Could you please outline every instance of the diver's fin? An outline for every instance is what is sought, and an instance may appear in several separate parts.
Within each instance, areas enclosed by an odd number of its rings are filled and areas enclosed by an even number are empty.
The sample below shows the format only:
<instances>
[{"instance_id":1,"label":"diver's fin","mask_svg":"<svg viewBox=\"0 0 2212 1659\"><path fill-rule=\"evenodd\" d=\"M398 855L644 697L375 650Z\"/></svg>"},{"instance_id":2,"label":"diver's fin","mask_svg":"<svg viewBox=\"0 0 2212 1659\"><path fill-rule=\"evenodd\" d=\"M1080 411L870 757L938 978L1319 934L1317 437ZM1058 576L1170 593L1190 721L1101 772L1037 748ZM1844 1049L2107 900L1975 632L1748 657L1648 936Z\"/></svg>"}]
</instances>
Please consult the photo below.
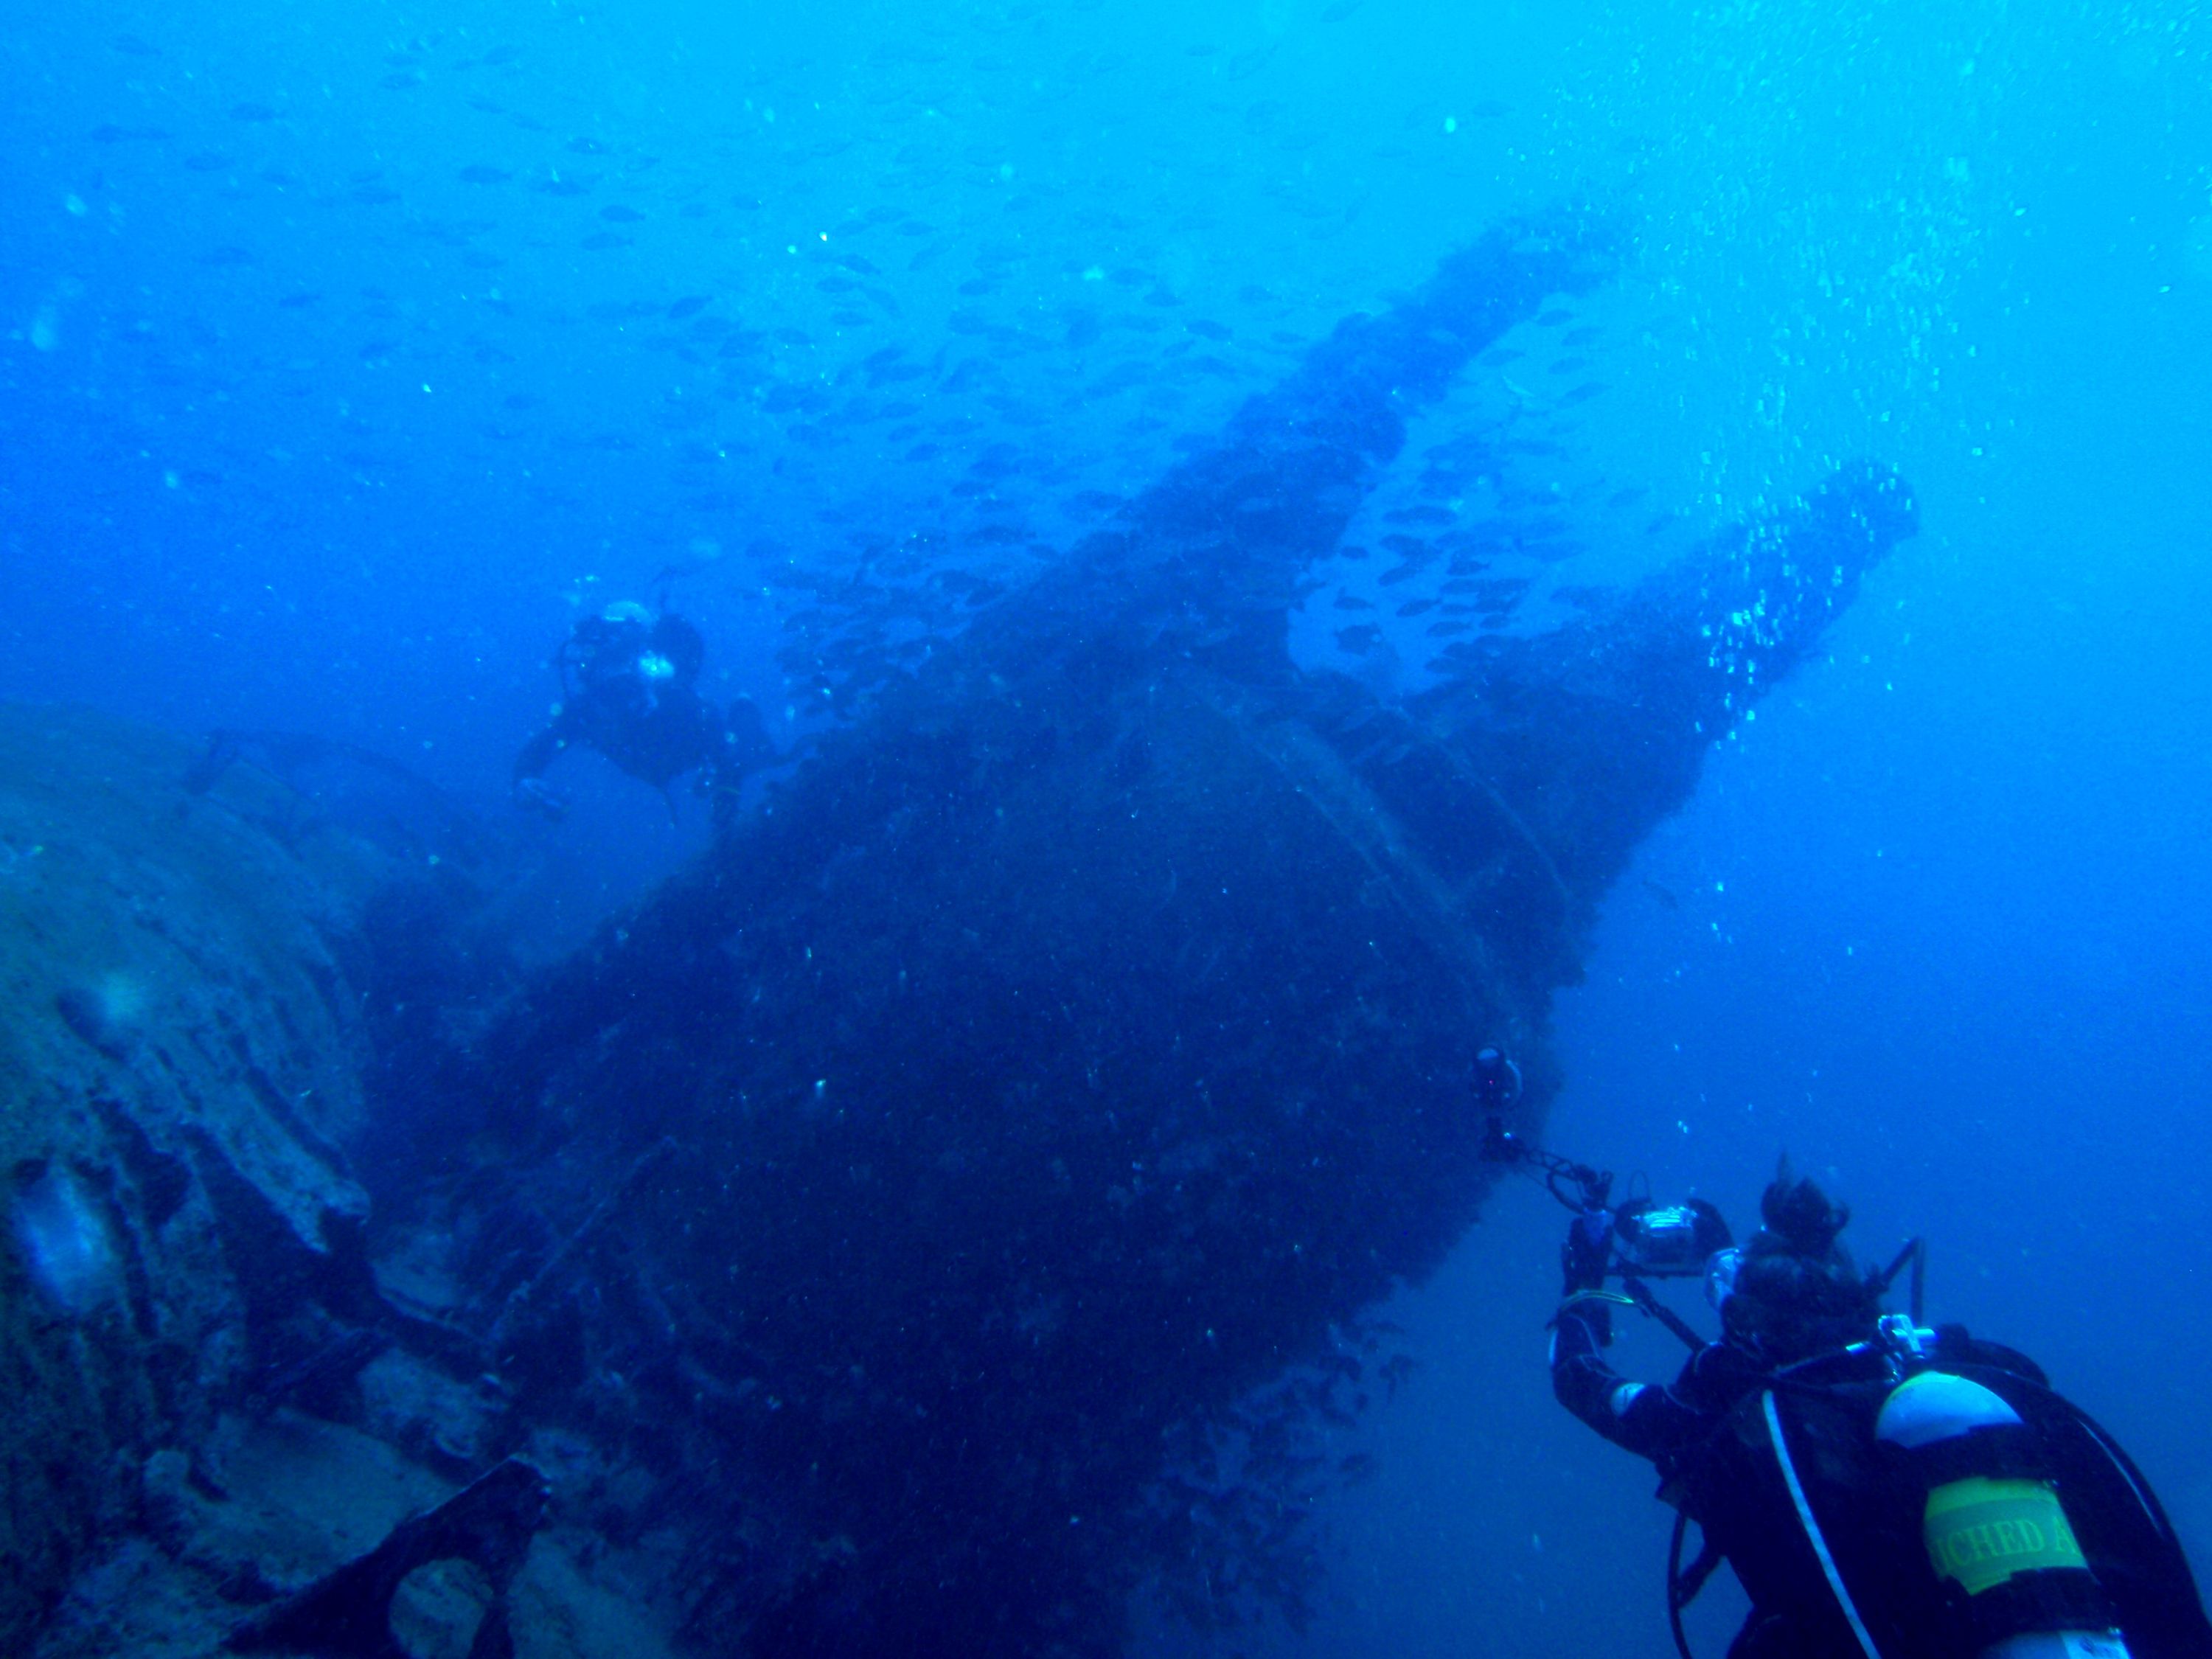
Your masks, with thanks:
<instances>
[{"instance_id":1,"label":"diver's fin","mask_svg":"<svg viewBox=\"0 0 2212 1659\"><path fill-rule=\"evenodd\" d=\"M543 1522L550 1492L541 1473L527 1463L510 1458L439 1507L400 1521L381 1543L288 1599L252 1616L232 1631L222 1645L230 1652L307 1655L318 1659L408 1659L390 1628L391 1601L404 1578L425 1563L448 1559L467 1559L481 1569L490 1582L494 1595L471 1643L471 1659L512 1659L514 1650L506 1613L506 1589L526 1555L532 1538Z\"/></svg>"}]
</instances>

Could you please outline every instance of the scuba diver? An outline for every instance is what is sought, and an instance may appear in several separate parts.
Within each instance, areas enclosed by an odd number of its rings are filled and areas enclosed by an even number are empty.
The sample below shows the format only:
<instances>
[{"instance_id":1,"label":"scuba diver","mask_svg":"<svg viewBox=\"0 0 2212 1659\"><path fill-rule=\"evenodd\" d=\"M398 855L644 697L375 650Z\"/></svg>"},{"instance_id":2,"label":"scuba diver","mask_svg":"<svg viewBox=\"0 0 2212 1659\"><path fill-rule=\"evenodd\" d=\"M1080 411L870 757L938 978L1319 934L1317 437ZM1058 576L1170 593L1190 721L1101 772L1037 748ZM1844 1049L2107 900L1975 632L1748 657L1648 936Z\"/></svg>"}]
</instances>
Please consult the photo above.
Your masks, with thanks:
<instances>
[{"instance_id":1,"label":"scuba diver","mask_svg":"<svg viewBox=\"0 0 2212 1659\"><path fill-rule=\"evenodd\" d=\"M1912 1240L1886 1268L1863 1272L1838 1242L1850 1212L1784 1165L1762 1197L1760 1230L1739 1249L1717 1209L1700 1200L1662 1206L1646 1196L1609 1206L1612 1176L1530 1146L1503 1129L1498 1110L1518 1089L1498 1051L1486 1049L1475 1067L1478 1099L1492 1109L1487 1157L1534 1173L1576 1213L1563 1250L1565 1297L1552 1323L1552 1383L1559 1403L1601 1435L1657 1466L1661 1498L1678 1509L1668 1577L1668 1613L1677 1648L1689 1659L1680 1613L1722 1560L1731 1565L1753 1605L1729 1659L2212 1659L2212 1636L2183 1549L2150 1486L2119 1446L2022 1354L1950 1325L1927 1329L1919 1323L1924 1247ZM1603 1358L1620 1307L1656 1316L1692 1350L1670 1384L1625 1379ZM1709 1342L1654 1296L1649 1279L1702 1277L1723 1334ZM1913 1267L1911 1314L1883 1312L1882 1299L1908 1262ZM1696 1559L1682 1564L1686 1526L1694 1522L1703 1540Z\"/></svg>"},{"instance_id":2,"label":"scuba diver","mask_svg":"<svg viewBox=\"0 0 2212 1659\"><path fill-rule=\"evenodd\" d=\"M661 790L675 814L672 782L686 772L696 772L695 792L711 797L718 823L734 809L745 775L777 757L756 704L740 696L723 714L698 694L696 684L706 655L703 638L694 626L679 617L625 601L581 618L552 659L562 694L550 722L526 742L514 763L511 784L517 804L558 820L567 805L544 782L544 775L556 757L573 744L592 747L624 772Z\"/></svg>"}]
</instances>

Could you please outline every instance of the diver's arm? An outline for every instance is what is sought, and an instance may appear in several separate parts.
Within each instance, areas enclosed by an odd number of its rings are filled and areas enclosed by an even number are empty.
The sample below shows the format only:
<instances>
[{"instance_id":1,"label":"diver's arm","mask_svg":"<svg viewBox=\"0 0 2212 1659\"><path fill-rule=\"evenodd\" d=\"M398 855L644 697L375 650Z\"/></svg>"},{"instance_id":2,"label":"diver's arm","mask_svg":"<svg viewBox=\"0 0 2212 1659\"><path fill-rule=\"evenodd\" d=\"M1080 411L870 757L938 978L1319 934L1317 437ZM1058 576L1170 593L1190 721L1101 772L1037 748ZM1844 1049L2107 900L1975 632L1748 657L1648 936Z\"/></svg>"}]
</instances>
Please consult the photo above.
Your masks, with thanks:
<instances>
[{"instance_id":1,"label":"diver's arm","mask_svg":"<svg viewBox=\"0 0 2212 1659\"><path fill-rule=\"evenodd\" d=\"M1550 1363L1554 1393L1560 1404L1601 1436L1633 1453L1655 1461L1708 1433L1714 1420L1712 1414L1683 1399L1684 1386L1696 1377L1703 1354L1693 1357L1675 1387L1651 1385L1625 1378L1605 1361L1602 1352L1610 1334L1607 1303L1591 1295L1570 1297L1553 1321Z\"/></svg>"},{"instance_id":2,"label":"diver's arm","mask_svg":"<svg viewBox=\"0 0 2212 1659\"><path fill-rule=\"evenodd\" d=\"M1587 1292L1565 1302L1553 1322L1549 1365L1555 1397L1563 1407L1602 1437L1640 1455L1649 1455L1625 1427L1626 1410L1649 1389L1624 1377L1606 1361L1601 1352L1609 1338L1609 1316L1605 1304Z\"/></svg>"},{"instance_id":3,"label":"diver's arm","mask_svg":"<svg viewBox=\"0 0 2212 1659\"><path fill-rule=\"evenodd\" d=\"M511 783L518 787L526 781L541 777L562 751L585 737L585 699L569 698L555 706L551 720L526 743L517 756L511 774Z\"/></svg>"},{"instance_id":4,"label":"diver's arm","mask_svg":"<svg viewBox=\"0 0 2212 1659\"><path fill-rule=\"evenodd\" d=\"M511 783L516 786L540 778L568 741L565 710L563 714L533 735L517 755L511 775Z\"/></svg>"},{"instance_id":5,"label":"diver's arm","mask_svg":"<svg viewBox=\"0 0 2212 1659\"><path fill-rule=\"evenodd\" d=\"M1632 1452L1655 1460L1705 1431L1707 1418L1668 1390L1625 1379L1605 1361L1602 1351L1611 1340L1610 1307L1626 1299L1603 1288L1613 1263L1613 1212L1594 1204L1577 1213L1561 1250L1565 1297L1552 1323L1550 1365L1555 1396L1564 1407L1601 1436Z\"/></svg>"},{"instance_id":6,"label":"diver's arm","mask_svg":"<svg viewBox=\"0 0 2212 1659\"><path fill-rule=\"evenodd\" d=\"M516 805L557 820L566 812L566 803L544 783L543 775L556 757L575 738L580 726L574 703L558 708L553 720L528 740L518 754L511 773L510 790Z\"/></svg>"}]
</instances>

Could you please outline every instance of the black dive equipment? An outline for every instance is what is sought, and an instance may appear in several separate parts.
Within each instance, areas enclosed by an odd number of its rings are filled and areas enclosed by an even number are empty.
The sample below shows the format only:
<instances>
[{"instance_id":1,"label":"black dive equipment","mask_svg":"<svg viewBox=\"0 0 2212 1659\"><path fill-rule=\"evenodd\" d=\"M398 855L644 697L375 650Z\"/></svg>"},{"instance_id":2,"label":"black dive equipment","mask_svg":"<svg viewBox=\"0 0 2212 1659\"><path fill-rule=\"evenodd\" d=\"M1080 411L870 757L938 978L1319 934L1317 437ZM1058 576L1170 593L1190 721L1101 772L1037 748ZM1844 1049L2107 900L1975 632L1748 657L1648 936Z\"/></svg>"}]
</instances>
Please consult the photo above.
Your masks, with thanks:
<instances>
[{"instance_id":1,"label":"black dive equipment","mask_svg":"<svg viewBox=\"0 0 2212 1659\"><path fill-rule=\"evenodd\" d=\"M1614 1175L1539 1147L1505 1127L1503 1114L1519 1099L1522 1079L1520 1069L1499 1048L1487 1045L1474 1056L1473 1084L1476 1102L1487 1114L1482 1159L1520 1170L1540 1181L1559 1203L1581 1218L1585 1237L1604 1252L1603 1269L1582 1293L1629 1304L1660 1322L1693 1351L1706 1346L1706 1340L1655 1297L1647 1279L1705 1278L1709 1301L1717 1309L1731 1288L1741 1256L1718 1209L1701 1198L1664 1206L1643 1193L1613 1204ZM1898 1277L1910 1267L1910 1321L1916 1328L1923 1317L1925 1242L1915 1237L1882 1269L1868 1274L1867 1287L1875 1298L1887 1294ZM1621 1294L1602 1289L1606 1279L1619 1279Z\"/></svg>"},{"instance_id":2,"label":"black dive equipment","mask_svg":"<svg viewBox=\"0 0 2212 1659\"><path fill-rule=\"evenodd\" d=\"M1680 1204L1662 1205L1646 1195L1632 1196L1615 1206L1609 1201L1615 1176L1538 1147L1504 1127L1502 1119L1494 1114L1489 1118L1482 1155L1485 1160L1523 1170L1541 1182L1563 1206L1593 1219L1611 1246L1606 1273L1623 1278L1694 1278L1703 1275L1712 1255L1733 1243L1725 1222L1716 1207L1696 1198Z\"/></svg>"},{"instance_id":3,"label":"black dive equipment","mask_svg":"<svg viewBox=\"0 0 2212 1659\"><path fill-rule=\"evenodd\" d=\"M2019 1413L2002 1396L1972 1378L1936 1369L1910 1374L1886 1397L1875 1427L1877 1440L1905 1451L1924 1488L1923 1537L1930 1568L1949 1589L1974 1651L1990 1659L2130 1659L2118 1613L2092 1569L2060 1494L2057 1472Z\"/></svg>"},{"instance_id":4,"label":"black dive equipment","mask_svg":"<svg viewBox=\"0 0 2212 1659\"><path fill-rule=\"evenodd\" d=\"M1826 1395L1867 1398L1869 1453L1910 1473L1927 1566L1940 1590L1941 1650L1978 1659L2145 1659L2145 1656L2212 1654L2212 1639L2184 1553L2161 1507L2125 1454L2082 1413L2033 1379L1945 1352L1936 1332L1922 1328L1925 1243L1917 1237L1863 1282L1876 1299L1911 1269L1911 1313L1880 1315L1873 1337L1772 1371L1730 1413L1710 1444L1759 1449L1771 1464L1859 1656L1883 1659L1887 1650L1862 1616L1850 1573L1828 1546L1822 1497L1835 1481L1836 1447L1809 1461L1783 1420L1790 1401ZM1537 1178L1577 1219L1568 1244L1569 1305L1583 1298L1628 1304L1658 1319L1694 1350L1706 1346L1696 1332L1656 1300L1644 1279L1705 1277L1717 1308L1730 1295L1742 1260L1717 1209L1700 1200L1662 1206L1645 1194L1613 1204L1613 1176L1531 1144L1504 1127L1502 1114L1519 1094L1519 1073L1498 1049L1486 1049L1476 1062L1476 1096L1488 1115L1482 1158ZM1723 1558L1710 1531L1695 1563L1680 1558L1692 1510L1676 1483L1678 1510L1668 1567L1668 1608L1678 1652L1691 1659L1681 1612Z\"/></svg>"},{"instance_id":5,"label":"black dive equipment","mask_svg":"<svg viewBox=\"0 0 2212 1659\"><path fill-rule=\"evenodd\" d=\"M1677 1205L1662 1206L1645 1200L1625 1204L1614 1211L1613 1235L1618 1255L1639 1274L1652 1277L1692 1277L1702 1275L1711 1255L1731 1243L1725 1224L1712 1206L1696 1200Z\"/></svg>"},{"instance_id":6,"label":"black dive equipment","mask_svg":"<svg viewBox=\"0 0 2212 1659\"><path fill-rule=\"evenodd\" d=\"M1487 1120L1482 1160L1522 1170L1541 1180L1552 1194L1565 1206L1577 1212L1606 1209L1613 1178L1612 1174L1575 1162L1531 1144L1504 1127L1501 1117L1493 1109ZM1486 1107L1491 1103L1486 1077L1478 1071L1477 1097Z\"/></svg>"},{"instance_id":7,"label":"black dive equipment","mask_svg":"<svg viewBox=\"0 0 2212 1659\"><path fill-rule=\"evenodd\" d=\"M1556 1200L1577 1215L1585 1237L1603 1254L1603 1268L1580 1294L1628 1304L1662 1324L1693 1352L1706 1346L1705 1339L1656 1297L1645 1280L1649 1278L1690 1278L1704 1273L1708 1259L1732 1243L1729 1231L1717 1209L1700 1200L1663 1207L1644 1194L1611 1206L1613 1175L1534 1146L1507 1129L1495 1109L1487 1119L1483 1159L1522 1170L1541 1182ZM1483 1061L1478 1057L1478 1096L1488 1106L1490 1097L1482 1087ZM1606 1291L1601 1285L1607 1277L1621 1280L1621 1292Z\"/></svg>"},{"instance_id":8,"label":"black dive equipment","mask_svg":"<svg viewBox=\"0 0 2212 1659\"><path fill-rule=\"evenodd\" d=\"M1922 1547L1941 1595L1939 1649L1978 1659L2130 1659L2137 1651L2125 1629L2141 1620L2154 1652L2201 1653L2211 1639L2179 1540L2141 1472L2085 1413L2032 1378L1943 1354L1938 1334L1893 1313L1878 1318L1876 1337L1782 1369L1731 1415L1725 1437L1771 1459L1854 1644L1864 1659L1881 1659L1888 1650L1861 1613L1853 1580L1829 1545L1819 1498L1778 1408L1789 1396L1880 1389L1871 1438L1910 1470L1919 1493ZM1680 1559L1687 1507L1677 1517L1668 1564L1668 1607L1678 1651L1689 1659L1680 1613L1719 1560L1711 1546L1686 1570ZM1838 1452L1832 1443L1822 1455L1832 1485ZM2100 1565L2117 1572L2111 1584L2099 1576Z\"/></svg>"}]
</instances>

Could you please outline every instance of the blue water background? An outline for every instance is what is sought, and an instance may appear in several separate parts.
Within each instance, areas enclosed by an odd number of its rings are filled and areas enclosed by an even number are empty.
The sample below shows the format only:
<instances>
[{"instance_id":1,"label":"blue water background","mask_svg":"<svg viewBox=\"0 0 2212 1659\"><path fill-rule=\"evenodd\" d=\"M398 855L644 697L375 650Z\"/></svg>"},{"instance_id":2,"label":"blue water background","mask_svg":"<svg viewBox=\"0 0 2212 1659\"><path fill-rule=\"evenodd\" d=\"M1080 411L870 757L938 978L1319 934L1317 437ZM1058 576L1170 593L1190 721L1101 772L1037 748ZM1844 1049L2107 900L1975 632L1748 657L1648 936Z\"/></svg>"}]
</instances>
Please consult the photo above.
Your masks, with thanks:
<instances>
[{"instance_id":1,"label":"blue water background","mask_svg":"<svg viewBox=\"0 0 2212 1659\"><path fill-rule=\"evenodd\" d=\"M1924 533L1875 576L1815 663L1715 752L1696 803L1655 836L1605 910L1584 986L1560 1003L1559 1146L1748 1216L1778 1150L1836 1182L1868 1255L1918 1230L1933 1240L1933 1309L2027 1349L2133 1447L2212 1569L2207 970L2207 602L2212 602L2212 26L2196 5L1349 5L1300 3L800 8L538 4L20 8L0 47L0 694L82 701L192 732L220 725L308 730L392 753L488 811L553 689L544 660L581 604L637 594L678 562L674 597L708 632L717 687L758 697L788 743L817 694L777 666L792 563L836 565L855 528L951 538L1001 520L1064 546L1097 517L1077 496L1136 489L1343 313L1378 303L1502 211L1579 193L1622 211L1638 242L1624 282L1589 303L1591 398L1561 410L1540 349L1468 395L1536 408L1568 447L1562 487L1578 501L1644 489L1632 517L1592 510L1595 567L1637 568L1652 511L1696 527L1759 509L1853 454L1897 462L1917 488ZM1335 1507L1338 1572L1308 1652L1661 1651L1661 1512L1646 1474L1553 1407L1540 1364L1560 1215L1516 1188L1440 1278L1396 1310L1425 1369L1357 1436L1381 1472ZM697 846L704 826L586 761L564 762L578 816L543 836L575 927ZM890 346L942 378L977 356L995 365L931 404L962 428L905 435L858 364ZM667 314L694 295L765 341L733 359Z\"/></svg>"}]
</instances>

